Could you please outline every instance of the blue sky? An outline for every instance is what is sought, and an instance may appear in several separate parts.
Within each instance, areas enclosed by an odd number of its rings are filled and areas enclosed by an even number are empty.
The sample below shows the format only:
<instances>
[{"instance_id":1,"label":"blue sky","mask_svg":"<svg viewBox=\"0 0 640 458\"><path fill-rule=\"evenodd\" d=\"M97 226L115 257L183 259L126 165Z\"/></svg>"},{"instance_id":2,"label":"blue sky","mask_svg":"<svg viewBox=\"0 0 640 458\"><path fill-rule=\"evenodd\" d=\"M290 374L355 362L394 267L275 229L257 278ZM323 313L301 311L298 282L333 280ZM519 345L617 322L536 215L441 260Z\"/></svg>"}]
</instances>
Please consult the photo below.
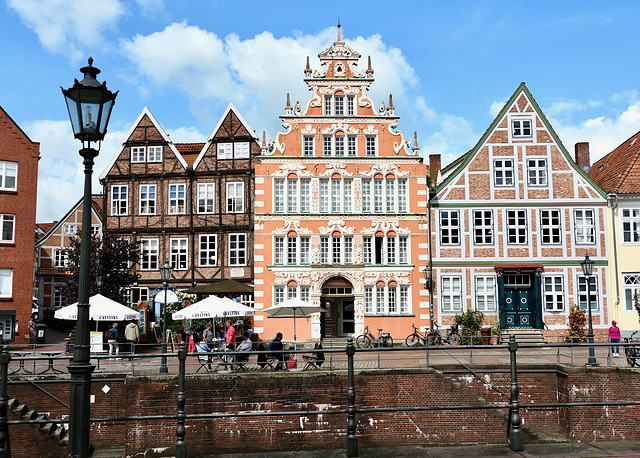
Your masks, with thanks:
<instances>
[{"instance_id":1,"label":"blue sky","mask_svg":"<svg viewBox=\"0 0 640 458\"><path fill-rule=\"evenodd\" d=\"M335 42L339 16L345 42L362 55L361 67L370 54L376 80L369 94L377 105L392 94L399 121L398 128L410 140L417 131L421 154L442 153L444 165L471 149L519 84L524 80L571 154L576 141L590 141L592 162L607 153L640 129L640 60L636 58L640 3L635 1L546 1L530 2L494 1L336 2L192 0L5 0L0 11L0 104L33 140L41 143L38 222L59 220L82 195L83 169L77 152L81 144L73 138L60 86L69 87L91 55L111 90L120 90L94 175L100 175L142 109L147 106L174 141L204 141L231 100L260 137L275 138L288 92L304 106L310 94L302 80L306 56L310 56L312 68L318 69L317 54ZM101 191L95 180L94 192Z\"/></svg>"}]
</instances>

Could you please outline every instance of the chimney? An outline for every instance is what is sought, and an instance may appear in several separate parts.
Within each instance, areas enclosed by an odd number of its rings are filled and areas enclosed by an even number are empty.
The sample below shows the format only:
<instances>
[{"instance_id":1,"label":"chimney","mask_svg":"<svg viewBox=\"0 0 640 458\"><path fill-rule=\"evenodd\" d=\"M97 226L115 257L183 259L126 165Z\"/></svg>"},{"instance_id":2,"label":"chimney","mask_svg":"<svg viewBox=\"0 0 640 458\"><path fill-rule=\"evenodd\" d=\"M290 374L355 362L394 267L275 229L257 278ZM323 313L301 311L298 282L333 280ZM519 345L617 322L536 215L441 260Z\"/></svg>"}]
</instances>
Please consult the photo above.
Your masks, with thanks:
<instances>
[{"instance_id":1,"label":"chimney","mask_svg":"<svg viewBox=\"0 0 640 458\"><path fill-rule=\"evenodd\" d=\"M578 166L586 173L588 173L590 169L590 161L589 142L580 142L575 144L575 161Z\"/></svg>"},{"instance_id":2,"label":"chimney","mask_svg":"<svg viewBox=\"0 0 640 458\"><path fill-rule=\"evenodd\" d=\"M436 186L437 182L438 175L441 169L441 154L430 154L429 157L430 179L430 186Z\"/></svg>"}]
</instances>

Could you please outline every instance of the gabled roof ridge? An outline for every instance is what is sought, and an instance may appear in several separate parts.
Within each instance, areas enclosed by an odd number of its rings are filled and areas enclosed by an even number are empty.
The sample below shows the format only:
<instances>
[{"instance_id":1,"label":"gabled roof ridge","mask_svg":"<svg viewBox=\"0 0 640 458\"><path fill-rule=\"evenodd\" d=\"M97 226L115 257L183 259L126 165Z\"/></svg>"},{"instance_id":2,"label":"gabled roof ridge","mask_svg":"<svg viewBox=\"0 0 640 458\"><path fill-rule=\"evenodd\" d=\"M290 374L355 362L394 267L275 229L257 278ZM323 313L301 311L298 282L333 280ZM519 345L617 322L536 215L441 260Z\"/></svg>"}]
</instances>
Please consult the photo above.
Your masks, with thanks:
<instances>
[{"instance_id":1,"label":"gabled roof ridge","mask_svg":"<svg viewBox=\"0 0 640 458\"><path fill-rule=\"evenodd\" d=\"M592 169L595 173L594 180L597 180L604 185L607 178L611 178L613 182L611 188L606 191L619 193L630 174L636 169L640 170L640 130L632 135L619 145L612 151L594 163ZM601 175L598 168L605 165L609 166L610 162L613 166L611 170L616 171L622 169L616 177L609 175L608 176L604 169ZM620 161L616 160L625 154L631 148L633 148L632 153L629 158L622 157Z\"/></svg>"},{"instance_id":2,"label":"gabled roof ridge","mask_svg":"<svg viewBox=\"0 0 640 458\"><path fill-rule=\"evenodd\" d=\"M67 213L44 234L36 243L36 247L40 247L62 226L75 211L77 211L80 206L83 202L85 196L83 196L70 209ZM100 194L92 194L91 199L91 208L102 221L102 211L94 200L103 196Z\"/></svg>"}]
</instances>

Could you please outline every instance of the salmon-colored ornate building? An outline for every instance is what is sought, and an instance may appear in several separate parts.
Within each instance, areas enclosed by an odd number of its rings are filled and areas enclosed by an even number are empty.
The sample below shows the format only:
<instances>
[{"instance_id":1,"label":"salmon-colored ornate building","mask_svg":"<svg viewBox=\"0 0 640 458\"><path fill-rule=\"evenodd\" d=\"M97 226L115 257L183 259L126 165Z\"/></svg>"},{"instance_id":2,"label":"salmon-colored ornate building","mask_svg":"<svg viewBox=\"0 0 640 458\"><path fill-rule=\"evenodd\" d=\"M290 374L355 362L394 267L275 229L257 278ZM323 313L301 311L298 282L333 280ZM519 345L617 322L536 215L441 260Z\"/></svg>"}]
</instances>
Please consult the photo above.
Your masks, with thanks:
<instances>
[{"instance_id":1,"label":"salmon-colored ornate building","mask_svg":"<svg viewBox=\"0 0 640 458\"><path fill-rule=\"evenodd\" d=\"M308 59L303 78L313 95L302 107L299 102L292 107L288 96L282 123L284 128L268 146L264 146L260 163L256 166L255 242L255 331L266 340L283 331L285 340L293 338L293 320L268 317L259 311L289 298L298 298L322 306L328 312L297 320L297 337L302 340L359 335L368 324L373 332L379 327L397 337L408 334L413 323L428 317L428 302L422 271L428 258L427 223L427 168L417 151L396 128L398 122L391 96L388 105L377 106L366 94L374 80L371 59L365 68L359 69L360 54L342 42L338 27L338 40L320 54L321 70L311 70Z\"/></svg>"}]
</instances>

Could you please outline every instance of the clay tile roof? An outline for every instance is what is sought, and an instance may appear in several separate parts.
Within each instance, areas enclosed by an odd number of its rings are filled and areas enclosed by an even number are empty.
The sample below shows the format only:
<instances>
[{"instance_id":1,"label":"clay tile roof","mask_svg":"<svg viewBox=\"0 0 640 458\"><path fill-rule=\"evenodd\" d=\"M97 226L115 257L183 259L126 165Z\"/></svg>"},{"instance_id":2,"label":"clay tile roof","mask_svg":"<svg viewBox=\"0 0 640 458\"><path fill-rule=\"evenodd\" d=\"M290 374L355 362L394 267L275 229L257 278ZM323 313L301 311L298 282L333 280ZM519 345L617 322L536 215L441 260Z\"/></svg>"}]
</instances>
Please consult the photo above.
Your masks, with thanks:
<instances>
[{"instance_id":1,"label":"clay tile roof","mask_svg":"<svg viewBox=\"0 0 640 458\"><path fill-rule=\"evenodd\" d=\"M193 166L194 163L205 144L206 143L175 143L174 145L178 151L183 157L187 164Z\"/></svg>"},{"instance_id":2,"label":"clay tile roof","mask_svg":"<svg viewBox=\"0 0 640 458\"><path fill-rule=\"evenodd\" d=\"M590 178L607 193L634 194L640 193L640 132L637 132L606 156L594 163L589 174Z\"/></svg>"}]
</instances>

